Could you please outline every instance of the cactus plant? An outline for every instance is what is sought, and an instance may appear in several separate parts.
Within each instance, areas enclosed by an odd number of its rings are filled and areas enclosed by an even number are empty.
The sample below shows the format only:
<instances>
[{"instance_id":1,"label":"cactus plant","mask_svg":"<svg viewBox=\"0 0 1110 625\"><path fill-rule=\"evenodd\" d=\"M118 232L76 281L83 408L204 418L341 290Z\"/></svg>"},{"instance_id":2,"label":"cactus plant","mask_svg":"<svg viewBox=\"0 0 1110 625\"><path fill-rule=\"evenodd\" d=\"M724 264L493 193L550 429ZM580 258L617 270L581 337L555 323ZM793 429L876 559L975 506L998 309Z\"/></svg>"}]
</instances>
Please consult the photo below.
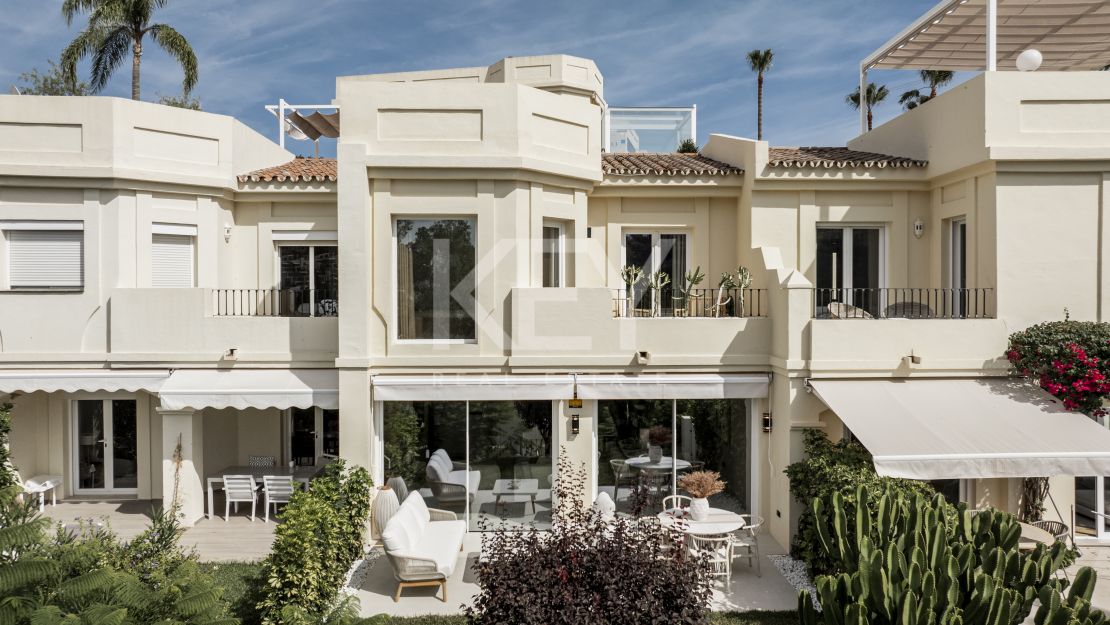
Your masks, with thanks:
<instances>
[{"instance_id":1,"label":"cactus plant","mask_svg":"<svg viewBox=\"0 0 1110 625\"><path fill-rule=\"evenodd\" d=\"M665 272L660 271L649 275L647 281L647 285L651 292L651 317L659 316L661 292L671 281L669 274Z\"/></svg>"},{"instance_id":2,"label":"cactus plant","mask_svg":"<svg viewBox=\"0 0 1110 625\"><path fill-rule=\"evenodd\" d=\"M737 299L737 310L739 316L745 316L744 313L745 296L744 291L750 287L753 279L751 271L744 266L740 266L737 270L736 277L734 281L738 290Z\"/></svg>"},{"instance_id":3,"label":"cactus plant","mask_svg":"<svg viewBox=\"0 0 1110 625\"><path fill-rule=\"evenodd\" d=\"M635 295L634 292L635 286L639 284L643 279L645 273L642 267L634 265L627 265L621 269L620 277L626 286L625 299L626 297L626 307L625 314L632 317L635 304L634 299Z\"/></svg>"},{"instance_id":4,"label":"cactus plant","mask_svg":"<svg viewBox=\"0 0 1110 625\"><path fill-rule=\"evenodd\" d=\"M683 284L676 285L673 300L676 311L681 310L685 313L691 293L705 278L705 274L701 270L699 265L694 270L685 272Z\"/></svg>"},{"instance_id":5,"label":"cactus plant","mask_svg":"<svg viewBox=\"0 0 1110 625\"><path fill-rule=\"evenodd\" d=\"M1042 599L1037 625L1106 625L1104 617L1088 607L1095 576L1089 570L1080 572L1066 601L1059 598L1063 585L1053 577L1064 561L1066 546L1060 543L1021 553L1018 548L1021 528L1013 515L990 509L973 515L964 504L953 506L939 496L929 500L919 494L910 499L888 488L876 506L870 506L866 490L857 488L854 513L850 513L841 493L812 502L820 545L837 565L838 573L816 578L817 597L824 611L818 613L812 608L810 595L803 591L799 596L800 621L806 625L858 623L912 625L1016 625L1029 616L1035 598Z\"/></svg>"}]
</instances>

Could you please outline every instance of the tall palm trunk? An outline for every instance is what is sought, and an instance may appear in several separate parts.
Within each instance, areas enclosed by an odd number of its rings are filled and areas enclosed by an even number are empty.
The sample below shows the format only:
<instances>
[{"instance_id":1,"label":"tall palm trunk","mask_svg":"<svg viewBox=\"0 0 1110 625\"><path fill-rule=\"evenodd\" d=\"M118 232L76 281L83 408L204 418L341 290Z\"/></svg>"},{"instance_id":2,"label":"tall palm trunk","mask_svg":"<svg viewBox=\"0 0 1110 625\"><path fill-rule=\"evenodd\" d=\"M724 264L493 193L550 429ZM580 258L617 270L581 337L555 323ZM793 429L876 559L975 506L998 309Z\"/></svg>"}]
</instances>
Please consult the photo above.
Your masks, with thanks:
<instances>
[{"instance_id":1,"label":"tall palm trunk","mask_svg":"<svg viewBox=\"0 0 1110 625\"><path fill-rule=\"evenodd\" d=\"M757 140L762 140L763 101L764 76L762 72L760 72L757 77Z\"/></svg>"},{"instance_id":2,"label":"tall palm trunk","mask_svg":"<svg viewBox=\"0 0 1110 625\"><path fill-rule=\"evenodd\" d=\"M133 44L132 82L131 91L131 98L134 100L140 100L140 71L142 52L142 44L140 39L134 39Z\"/></svg>"},{"instance_id":3,"label":"tall palm trunk","mask_svg":"<svg viewBox=\"0 0 1110 625\"><path fill-rule=\"evenodd\" d=\"M932 99L936 97L937 95L937 87L934 83L931 87L930 94L929 98Z\"/></svg>"},{"instance_id":4,"label":"tall palm trunk","mask_svg":"<svg viewBox=\"0 0 1110 625\"><path fill-rule=\"evenodd\" d=\"M872 131L873 118L871 105L869 103L867 106L867 123L868 131Z\"/></svg>"}]
</instances>

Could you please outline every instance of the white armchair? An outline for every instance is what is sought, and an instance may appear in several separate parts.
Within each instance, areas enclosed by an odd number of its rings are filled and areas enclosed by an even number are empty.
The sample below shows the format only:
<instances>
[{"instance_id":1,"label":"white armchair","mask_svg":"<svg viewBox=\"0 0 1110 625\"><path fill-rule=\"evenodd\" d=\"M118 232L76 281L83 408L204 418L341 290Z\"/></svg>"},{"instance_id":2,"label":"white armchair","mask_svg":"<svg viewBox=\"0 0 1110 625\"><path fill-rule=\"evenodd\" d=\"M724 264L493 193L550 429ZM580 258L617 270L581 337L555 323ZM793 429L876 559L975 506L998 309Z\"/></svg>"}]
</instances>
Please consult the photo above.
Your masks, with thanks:
<instances>
[{"instance_id":1,"label":"white armchair","mask_svg":"<svg viewBox=\"0 0 1110 625\"><path fill-rule=\"evenodd\" d=\"M381 534L384 549L398 583L394 598L395 602L399 601L402 590L407 587L441 586L443 602L447 601L446 581L454 573L467 529L465 521L458 520L454 512L428 508L419 492L412 492L388 522Z\"/></svg>"},{"instance_id":2,"label":"white armchair","mask_svg":"<svg viewBox=\"0 0 1110 625\"><path fill-rule=\"evenodd\" d=\"M426 470L426 476L429 487L439 503L447 505L461 503L465 504L478 490L482 474L478 471L465 471L465 464L453 462L445 450L439 448L430 456Z\"/></svg>"}]
</instances>

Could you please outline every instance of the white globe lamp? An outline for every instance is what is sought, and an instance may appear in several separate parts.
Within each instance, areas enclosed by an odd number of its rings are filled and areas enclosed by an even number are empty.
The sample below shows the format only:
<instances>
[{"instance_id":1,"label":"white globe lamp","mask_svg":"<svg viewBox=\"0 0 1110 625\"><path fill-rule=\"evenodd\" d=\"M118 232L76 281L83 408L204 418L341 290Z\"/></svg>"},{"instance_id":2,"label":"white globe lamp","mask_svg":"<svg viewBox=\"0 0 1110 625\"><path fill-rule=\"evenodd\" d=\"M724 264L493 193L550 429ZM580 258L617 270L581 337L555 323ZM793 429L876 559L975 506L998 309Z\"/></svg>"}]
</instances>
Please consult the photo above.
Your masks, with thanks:
<instances>
[{"instance_id":1,"label":"white globe lamp","mask_svg":"<svg viewBox=\"0 0 1110 625\"><path fill-rule=\"evenodd\" d=\"M1022 52L1018 57L1016 61L1017 69L1024 72L1030 72L1039 69L1043 61L1043 56L1041 52L1035 49L1030 48Z\"/></svg>"}]
</instances>

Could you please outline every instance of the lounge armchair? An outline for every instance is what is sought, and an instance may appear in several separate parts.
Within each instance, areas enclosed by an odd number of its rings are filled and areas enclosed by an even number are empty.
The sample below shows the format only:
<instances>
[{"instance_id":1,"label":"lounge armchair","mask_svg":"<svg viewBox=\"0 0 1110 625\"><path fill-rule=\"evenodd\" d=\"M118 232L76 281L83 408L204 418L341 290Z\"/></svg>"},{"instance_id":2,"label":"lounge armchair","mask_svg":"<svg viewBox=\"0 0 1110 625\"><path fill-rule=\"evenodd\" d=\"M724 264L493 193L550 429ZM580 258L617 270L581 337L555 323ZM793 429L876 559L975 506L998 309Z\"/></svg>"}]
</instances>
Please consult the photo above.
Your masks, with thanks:
<instances>
[{"instance_id":1,"label":"lounge armchair","mask_svg":"<svg viewBox=\"0 0 1110 625\"><path fill-rule=\"evenodd\" d=\"M402 591L405 587L438 586L442 589L442 601L447 602L446 580L454 573L467 529L465 521L457 520L456 513L428 508L419 492L413 492L405 500L383 529L381 536L385 551L398 583L394 598L398 602Z\"/></svg>"},{"instance_id":2,"label":"lounge armchair","mask_svg":"<svg viewBox=\"0 0 1110 625\"><path fill-rule=\"evenodd\" d=\"M479 487L481 476L480 471L465 471L465 464L452 462L446 451L438 448L430 457L426 469L426 477L430 488L440 505L464 504L473 497Z\"/></svg>"}]
</instances>

